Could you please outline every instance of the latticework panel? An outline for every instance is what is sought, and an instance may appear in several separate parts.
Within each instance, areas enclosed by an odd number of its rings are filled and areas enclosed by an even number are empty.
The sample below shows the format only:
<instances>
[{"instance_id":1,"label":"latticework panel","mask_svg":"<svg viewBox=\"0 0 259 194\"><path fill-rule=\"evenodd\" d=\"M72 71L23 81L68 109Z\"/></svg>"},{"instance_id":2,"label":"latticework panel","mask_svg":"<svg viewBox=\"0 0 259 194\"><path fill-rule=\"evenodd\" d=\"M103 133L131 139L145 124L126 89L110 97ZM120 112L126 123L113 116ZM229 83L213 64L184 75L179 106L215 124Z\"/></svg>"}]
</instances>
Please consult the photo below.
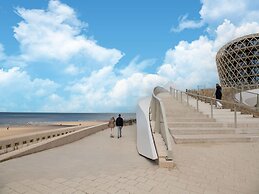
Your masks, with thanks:
<instances>
[{"instance_id":1,"label":"latticework panel","mask_svg":"<svg viewBox=\"0 0 259 194\"><path fill-rule=\"evenodd\" d=\"M241 37L230 42L222 47L218 52L216 56L216 61L221 85L224 87L246 88L248 89L253 88L257 88L259 85L259 33L253 34Z\"/></svg>"}]
</instances>

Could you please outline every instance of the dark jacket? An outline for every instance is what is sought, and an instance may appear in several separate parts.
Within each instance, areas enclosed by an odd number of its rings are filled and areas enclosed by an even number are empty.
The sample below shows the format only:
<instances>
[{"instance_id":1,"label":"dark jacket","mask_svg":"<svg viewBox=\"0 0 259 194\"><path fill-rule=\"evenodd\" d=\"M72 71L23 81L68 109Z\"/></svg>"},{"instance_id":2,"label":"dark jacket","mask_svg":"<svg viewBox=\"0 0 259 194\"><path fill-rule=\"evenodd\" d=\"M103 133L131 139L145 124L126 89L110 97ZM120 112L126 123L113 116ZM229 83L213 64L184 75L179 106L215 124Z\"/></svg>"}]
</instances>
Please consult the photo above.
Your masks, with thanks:
<instances>
[{"instance_id":1,"label":"dark jacket","mask_svg":"<svg viewBox=\"0 0 259 194\"><path fill-rule=\"evenodd\" d=\"M216 90L215 94L216 98L217 99L221 100L222 96L222 91L221 86L217 85L219 86L216 86Z\"/></svg>"},{"instance_id":2,"label":"dark jacket","mask_svg":"<svg viewBox=\"0 0 259 194\"><path fill-rule=\"evenodd\" d=\"M120 117L119 116L116 120L116 126L123 126L123 119Z\"/></svg>"}]
</instances>

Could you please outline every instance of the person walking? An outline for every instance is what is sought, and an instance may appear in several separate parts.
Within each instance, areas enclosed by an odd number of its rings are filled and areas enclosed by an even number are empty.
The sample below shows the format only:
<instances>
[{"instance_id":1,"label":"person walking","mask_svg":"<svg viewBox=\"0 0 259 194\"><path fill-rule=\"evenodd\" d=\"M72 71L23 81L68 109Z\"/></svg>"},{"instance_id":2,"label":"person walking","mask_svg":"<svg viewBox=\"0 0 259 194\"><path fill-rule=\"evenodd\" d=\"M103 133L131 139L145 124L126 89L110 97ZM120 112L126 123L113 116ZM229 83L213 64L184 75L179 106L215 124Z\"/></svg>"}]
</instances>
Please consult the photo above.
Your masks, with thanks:
<instances>
[{"instance_id":1,"label":"person walking","mask_svg":"<svg viewBox=\"0 0 259 194\"><path fill-rule=\"evenodd\" d=\"M113 138L114 137L113 132L113 130L115 126L115 119L113 116L109 121L108 126L111 130L111 132L110 137Z\"/></svg>"},{"instance_id":2,"label":"person walking","mask_svg":"<svg viewBox=\"0 0 259 194\"><path fill-rule=\"evenodd\" d=\"M215 93L216 99L216 107L218 108L222 108L222 105L220 101L221 101L222 97L222 89L220 85L218 84L216 84L216 89Z\"/></svg>"},{"instance_id":3,"label":"person walking","mask_svg":"<svg viewBox=\"0 0 259 194\"><path fill-rule=\"evenodd\" d=\"M123 117L122 119L121 114L119 114L117 119L116 120L116 124L118 131L118 138L122 137L121 133L123 125Z\"/></svg>"}]
</instances>

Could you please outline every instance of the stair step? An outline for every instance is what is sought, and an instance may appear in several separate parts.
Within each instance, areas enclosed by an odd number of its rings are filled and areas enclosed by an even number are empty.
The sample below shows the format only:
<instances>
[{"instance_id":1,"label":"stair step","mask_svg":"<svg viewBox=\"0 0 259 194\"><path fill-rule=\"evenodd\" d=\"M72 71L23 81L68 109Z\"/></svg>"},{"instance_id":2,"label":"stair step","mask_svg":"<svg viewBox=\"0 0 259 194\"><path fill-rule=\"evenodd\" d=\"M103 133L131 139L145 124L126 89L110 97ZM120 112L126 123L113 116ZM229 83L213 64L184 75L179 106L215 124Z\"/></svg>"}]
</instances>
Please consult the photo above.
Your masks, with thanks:
<instances>
[{"instance_id":1,"label":"stair step","mask_svg":"<svg viewBox=\"0 0 259 194\"><path fill-rule=\"evenodd\" d=\"M197 117L191 118L193 117L187 118L182 118L184 117L179 118L169 117L167 120L170 122L215 122L215 119L207 118L201 118Z\"/></svg>"},{"instance_id":2,"label":"stair step","mask_svg":"<svg viewBox=\"0 0 259 194\"><path fill-rule=\"evenodd\" d=\"M205 128L175 128L171 128L170 130L172 135L188 135L195 134L199 135L204 134L235 134L235 129L231 128L209 128L211 129Z\"/></svg>"},{"instance_id":3,"label":"stair step","mask_svg":"<svg viewBox=\"0 0 259 194\"><path fill-rule=\"evenodd\" d=\"M219 122L166 122L168 123L168 127L171 128L189 127L189 128L193 127L197 128L198 127L203 128L207 127L205 128L216 127L224 127L224 124Z\"/></svg>"},{"instance_id":4,"label":"stair step","mask_svg":"<svg viewBox=\"0 0 259 194\"><path fill-rule=\"evenodd\" d=\"M235 134L219 134L215 135L209 134L205 134L207 135L174 135L173 137L176 143L207 143L226 142L248 142L259 141L259 135Z\"/></svg>"}]
</instances>

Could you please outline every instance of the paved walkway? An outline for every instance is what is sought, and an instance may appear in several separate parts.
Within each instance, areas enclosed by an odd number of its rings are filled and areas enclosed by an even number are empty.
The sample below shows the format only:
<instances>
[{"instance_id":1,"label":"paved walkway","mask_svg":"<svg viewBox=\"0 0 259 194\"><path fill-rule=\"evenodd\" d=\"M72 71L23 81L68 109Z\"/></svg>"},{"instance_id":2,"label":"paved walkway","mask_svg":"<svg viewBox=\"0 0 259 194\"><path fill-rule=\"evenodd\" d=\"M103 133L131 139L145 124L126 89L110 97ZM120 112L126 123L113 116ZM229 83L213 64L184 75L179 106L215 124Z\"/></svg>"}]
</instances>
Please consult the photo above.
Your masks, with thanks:
<instances>
[{"instance_id":1,"label":"paved walkway","mask_svg":"<svg viewBox=\"0 0 259 194\"><path fill-rule=\"evenodd\" d=\"M174 157L177 167L171 170L159 168L152 162L143 157L139 156L136 149L136 130L135 126L130 126L123 129L123 137L120 139L109 137L109 130L105 130L73 143L64 146L0 163L0 193L45 193L78 193L137 193L141 194L146 193L170 193L183 194L187 193L192 194L199 193L204 194L223 193L259 194L259 143L210 144L202 144L174 145Z\"/></svg>"}]
</instances>

